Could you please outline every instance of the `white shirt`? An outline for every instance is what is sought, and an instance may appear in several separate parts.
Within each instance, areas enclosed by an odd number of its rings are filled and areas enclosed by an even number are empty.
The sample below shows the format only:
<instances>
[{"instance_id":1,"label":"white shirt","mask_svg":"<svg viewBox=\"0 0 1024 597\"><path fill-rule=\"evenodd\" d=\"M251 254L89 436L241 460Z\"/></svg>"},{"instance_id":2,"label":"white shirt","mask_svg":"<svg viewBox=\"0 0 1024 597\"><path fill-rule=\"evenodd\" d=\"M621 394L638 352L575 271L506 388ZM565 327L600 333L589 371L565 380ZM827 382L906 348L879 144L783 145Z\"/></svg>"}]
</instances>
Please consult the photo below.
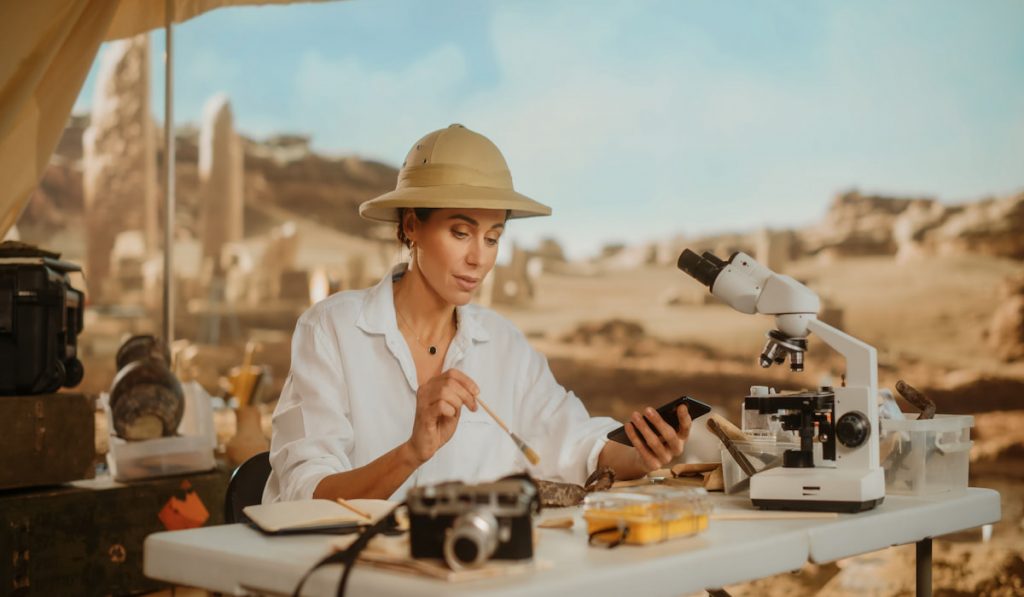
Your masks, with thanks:
<instances>
[{"instance_id":1,"label":"white shirt","mask_svg":"<svg viewBox=\"0 0 1024 597\"><path fill-rule=\"evenodd\" d=\"M418 385L414 362L407 343L397 327L392 283L406 271L402 263L371 289L340 292L312 306L299 319L293 336L291 369L274 413L270 460L273 469L264 491L263 502L308 499L323 477L366 465L409 439L413 426ZM540 465L531 466L509 437L480 407L475 413L464 407L456 430L451 439L401 485L390 499L402 500L410 487L452 480L476 483L527 470L536 478L582 484L595 467L608 432L620 425L609 417L591 418L579 399L556 382L543 355L534 350L514 324L493 311L476 305L456 307L458 328L443 362L443 370L456 367L476 382L485 401L540 457Z\"/></svg>"}]
</instances>

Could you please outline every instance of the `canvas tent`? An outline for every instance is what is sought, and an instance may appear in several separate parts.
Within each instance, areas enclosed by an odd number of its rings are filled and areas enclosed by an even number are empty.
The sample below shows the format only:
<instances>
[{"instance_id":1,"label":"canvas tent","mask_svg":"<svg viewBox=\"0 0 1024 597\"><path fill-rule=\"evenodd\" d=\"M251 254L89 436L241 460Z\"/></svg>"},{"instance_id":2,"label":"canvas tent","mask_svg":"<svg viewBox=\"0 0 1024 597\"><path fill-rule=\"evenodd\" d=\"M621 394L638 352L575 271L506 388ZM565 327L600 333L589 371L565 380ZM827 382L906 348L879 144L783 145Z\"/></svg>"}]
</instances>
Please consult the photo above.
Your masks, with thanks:
<instances>
[{"instance_id":1,"label":"canvas tent","mask_svg":"<svg viewBox=\"0 0 1024 597\"><path fill-rule=\"evenodd\" d=\"M214 9L227 6L289 3L294 0L32 0L0 3L0 239L15 224L44 171L68 119L72 108L102 42L131 36L166 25L168 12L172 22L179 23Z\"/></svg>"}]
</instances>

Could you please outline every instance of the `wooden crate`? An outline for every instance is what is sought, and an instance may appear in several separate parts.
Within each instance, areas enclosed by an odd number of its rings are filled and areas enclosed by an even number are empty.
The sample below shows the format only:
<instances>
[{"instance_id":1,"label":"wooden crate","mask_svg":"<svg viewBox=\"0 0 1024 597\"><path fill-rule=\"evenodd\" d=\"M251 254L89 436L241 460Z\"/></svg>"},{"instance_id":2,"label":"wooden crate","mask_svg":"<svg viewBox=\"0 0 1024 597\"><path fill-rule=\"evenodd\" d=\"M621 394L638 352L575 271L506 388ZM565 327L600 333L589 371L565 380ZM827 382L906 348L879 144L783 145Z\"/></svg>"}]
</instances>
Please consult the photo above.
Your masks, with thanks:
<instances>
[{"instance_id":1,"label":"wooden crate","mask_svg":"<svg viewBox=\"0 0 1024 597\"><path fill-rule=\"evenodd\" d=\"M56 393L30 396L0 396L0 432L3 438L3 448L0 452L0 490L51 485L95 477L95 422L96 396L79 393Z\"/></svg>"},{"instance_id":2,"label":"wooden crate","mask_svg":"<svg viewBox=\"0 0 1024 597\"><path fill-rule=\"evenodd\" d=\"M163 530L223 524L223 502L229 478L228 470L219 470L126 483L116 483L107 475L58 487L0 492L0 595L121 595L157 590L167 585L143 576L143 542L147 535Z\"/></svg>"}]
</instances>

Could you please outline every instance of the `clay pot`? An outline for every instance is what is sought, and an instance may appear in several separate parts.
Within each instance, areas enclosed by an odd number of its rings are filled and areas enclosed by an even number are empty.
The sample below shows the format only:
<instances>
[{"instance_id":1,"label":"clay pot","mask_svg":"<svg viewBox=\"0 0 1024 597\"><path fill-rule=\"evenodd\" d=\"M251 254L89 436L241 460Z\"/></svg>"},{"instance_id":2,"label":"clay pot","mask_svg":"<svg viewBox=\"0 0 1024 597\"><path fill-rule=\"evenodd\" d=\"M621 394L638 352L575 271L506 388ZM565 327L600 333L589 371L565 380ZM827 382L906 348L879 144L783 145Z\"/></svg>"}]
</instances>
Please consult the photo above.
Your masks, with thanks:
<instances>
[{"instance_id":1,"label":"clay pot","mask_svg":"<svg viewBox=\"0 0 1024 597\"><path fill-rule=\"evenodd\" d=\"M255 406L243 406L235 409L236 421L236 433L226 446L226 454L230 462L236 466L241 464L252 456L261 452L269 450L269 442L263 432L261 424L261 410Z\"/></svg>"}]
</instances>

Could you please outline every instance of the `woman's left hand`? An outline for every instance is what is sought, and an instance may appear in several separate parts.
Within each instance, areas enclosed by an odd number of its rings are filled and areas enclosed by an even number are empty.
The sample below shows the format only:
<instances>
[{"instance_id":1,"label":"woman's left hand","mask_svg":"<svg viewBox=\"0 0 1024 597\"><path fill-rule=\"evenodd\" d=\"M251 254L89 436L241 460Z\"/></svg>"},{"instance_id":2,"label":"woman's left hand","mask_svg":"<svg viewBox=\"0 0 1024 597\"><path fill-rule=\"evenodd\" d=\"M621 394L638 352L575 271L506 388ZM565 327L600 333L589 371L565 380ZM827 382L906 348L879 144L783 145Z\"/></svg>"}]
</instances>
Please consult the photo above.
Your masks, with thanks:
<instances>
[{"instance_id":1,"label":"woman's left hand","mask_svg":"<svg viewBox=\"0 0 1024 597\"><path fill-rule=\"evenodd\" d=\"M638 412L633 413L630 421L625 424L625 430L634 447L639 463L647 472L662 468L683 452L689 433L692 421L685 403L677 406L678 428L674 429L651 407L644 408L643 416Z\"/></svg>"}]
</instances>

